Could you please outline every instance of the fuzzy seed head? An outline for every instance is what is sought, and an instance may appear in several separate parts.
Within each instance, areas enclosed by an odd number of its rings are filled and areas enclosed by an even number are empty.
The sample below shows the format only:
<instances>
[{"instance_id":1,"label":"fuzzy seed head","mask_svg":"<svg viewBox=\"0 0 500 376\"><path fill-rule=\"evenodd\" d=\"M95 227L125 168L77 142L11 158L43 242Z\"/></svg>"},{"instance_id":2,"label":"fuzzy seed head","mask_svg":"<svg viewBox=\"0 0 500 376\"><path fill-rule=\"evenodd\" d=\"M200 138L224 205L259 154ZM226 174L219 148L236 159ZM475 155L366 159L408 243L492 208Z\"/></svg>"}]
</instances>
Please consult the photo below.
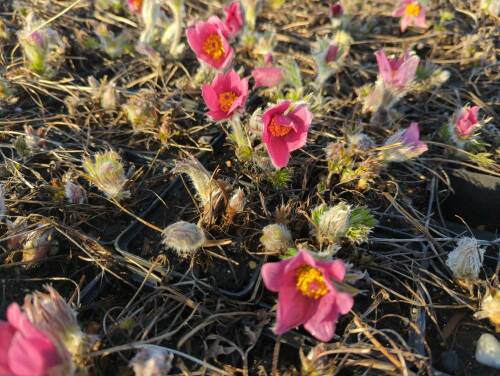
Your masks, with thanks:
<instances>
[{"instance_id":1,"label":"fuzzy seed head","mask_svg":"<svg viewBox=\"0 0 500 376\"><path fill-rule=\"evenodd\" d=\"M284 253L285 251L293 245L292 235L288 229L284 224L279 224L276 223L265 226L262 231L263 233L260 239L261 243L268 252Z\"/></svg>"},{"instance_id":2,"label":"fuzzy seed head","mask_svg":"<svg viewBox=\"0 0 500 376\"><path fill-rule=\"evenodd\" d=\"M455 249L449 253L445 264L451 269L454 277L458 279L477 279L483 262L485 250L479 247L479 245L476 239L467 237L464 237L459 240Z\"/></svg>"},{"instance_id":3,"label":"fuzzy seed head","mask_svg":"<svg viewBox=\"0 0 500 376\"><path fill-rule=\"evenodd\" d=\"M129 365L134 371L134 376L159 376L168 375L172 367L173 354L164 348L157 346L144 348L139 351L131 361Z\"/></svg>"},{"instance_id":4,"label":"fuzzy seed head","mask_svg":"<svg viewBox=\"0 0 500 376\"><path fill-rule=\"evenodd\" d=\"M127 181L122 163L119 155L113 151L108 151L103 153L97 153L94 157L93 161L87 158L84 159L83 166L87 174L88 180L101 190L110 198L118 200L128 197L129 193L128 191L124 191L124 187Z\"/></svg>"},{"instance_id":5,"label":"fuzzy seed head","mask_svg":"<svg viewBox=\"0 0 500 376\"><path fill-rule=\"evenodd\" d=\"M166 247L176 252L179 257L184 258L191 258L195 256L197 251L204 245L206 238L203 229L194 224L183 221L180 221L170 225L163 230L162 237L162 242Z\"/></svg>"},{"instance_id":6,"label":"fuzzy seed head","mask_svg":"<svg viewBox=\"0 0 500 376\"><path fill-rule=\"evenodd\" d=\"M315 230L319 243L327 242L336 243L345 235L348 228L351 211L351 206L344 203L340 203L332 207L328 207L327 205L323 204L313 210L312 215L313 221L316 226Z\"/></svg>"}]
</instances>

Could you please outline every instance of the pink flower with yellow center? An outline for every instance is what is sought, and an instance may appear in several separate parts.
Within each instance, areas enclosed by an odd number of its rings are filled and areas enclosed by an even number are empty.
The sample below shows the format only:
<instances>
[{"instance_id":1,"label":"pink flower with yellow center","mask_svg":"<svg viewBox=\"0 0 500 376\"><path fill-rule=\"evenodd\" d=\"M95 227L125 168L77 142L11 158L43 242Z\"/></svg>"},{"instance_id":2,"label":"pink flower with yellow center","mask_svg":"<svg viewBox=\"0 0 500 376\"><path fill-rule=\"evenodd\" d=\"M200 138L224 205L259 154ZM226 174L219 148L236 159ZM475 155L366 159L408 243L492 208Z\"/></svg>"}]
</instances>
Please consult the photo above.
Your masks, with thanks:
<instances>
[{"instance_id":1,"label":"pink flower with yellow center","mask_svg":"<svg viewBox=\"0 0 500 376\"><path fill-rule=\"evenodd\" d=\"M400 57L390 58L386 56L385 51L382 49L375 53L379 71L379 76L386 85L399 89L404 89L410 82L414 80L417 68L420 61L419 56L412 56L408 53Z\"/></svg>"},{"instance_id":2,"label":"pink flower with yellow center","mask_svg":"<svg viewBox=\"0 0 500 376\"><path fill-rule=\"evenodd\" d=\"M132 14L140 15L141 13L143 2L143 0L128 0L128 5L129 9Z\"/></svg>"},{"instance_id":3,"label":"pink flower with yellow center","mask_svg":"<svg viewBox=\"0 0 500 376\"><path fill-rule=\"evenodd\" d=\"M234 1L226 7L224 9L225 14L224 25L227 31L229 37L235 37L242 28L244 23L242 14L241 10L241 6L239 1Z\"/></svg>"},{"instance_id":4,"label":"pink flower with yellow center","mask_svg":"<svg viewBox=\"0 0 500 376\"><path fill-rule=\"evenodd\" d=\"M62 368L63 361L53 340L44 332L35 327L21 311L20 306L14 303L7 308L7 321L0 321L0 375L19 376L35 376L64 375Z\"/></svg>"},{"instance_id":5,"label":"pink flower with yellow center","mask_svg":"<svg viewBox=\"0 0 500 376\"><path fill-rule=\"evenodd\" d=\"M466 107L462 108L455 117L454 125L456 134L461 138L469 138L473 134L474 130L480 126L477 115L479 110L479 106L474 106L470 108Z\"/></svg>"},{"instance_id":6,"label":"pink flower with yellow center","mask_svg":"<svg viewBox=\"0 0 500 376\"><path fill-rule=\"evenodd\" d=\"M279 262L264 264L262 268L262 278L267 289L278 293L278 302L276 324L273 330L278 336L302 324L306 330L318 339L325 342L331 340L334 335L336 324L340 315L348 313L353 305L353 298L350 294L338 291L334 284L344 281L346 269L344 264L341 260L327 261L316 260L310 253L301 249L296 256Z\"/></svg>"},{"instance_id":7,"label":"pink flower with yellow center","mask_svg":"<svg viewBox=\"0 0 500 376\"><path fill-rule=\"evenodd\" d=\"M419 1L415 0L401 0L399 6L393 13L393 17L401 17L400 23L401 31L405 31L409 26L416 26L422 28L427 28L426 19L426 11L423 5Z\"/></svg>"},{"instance_id":8,"label":"pink flower with yellow center","mask_svg":"<svg viewBox=\"0 0 500 376\"><path fill-rule=\"evenodd\" d=\"M218 121L230 118L238 110L244 108L248 95L248 78L241 79L239 75L233 70L226 73L219 73L212 82L211 84L206 84L202 86L202 95L206 105L209 109L208 114L213 120Z\"/></svg>"},{"instance_id":9,"label":"pink flower with yellow center","mask_svg":"<svg viewBox=\"0 0 500 376\"><path fill-rule=\"evenodd\" d=\"M272 162L276 168L282 168L287 166L291 152L300 148L306 144L308 131L312 120L312 115L305 104L294 105L289 101L284 101L269 109L264 113L262 118L264 127L263 130L262 138Z\"/></svg>"},{"instance_id":10,"label":"pink flower with yellow center","mask_svg":"<svg viewBox=\"0 0 500 376\"><path fill-rule=\"evenodd\" d=\"M207 21L200 22L193 26L189 27L186 32L188 43L198 59L208 64L217 69L223 69L229 64L233 56L233 49L229 44L225 36L225 28L221 20L216 17L212 17Z\"/></svg>"}]
</instances>

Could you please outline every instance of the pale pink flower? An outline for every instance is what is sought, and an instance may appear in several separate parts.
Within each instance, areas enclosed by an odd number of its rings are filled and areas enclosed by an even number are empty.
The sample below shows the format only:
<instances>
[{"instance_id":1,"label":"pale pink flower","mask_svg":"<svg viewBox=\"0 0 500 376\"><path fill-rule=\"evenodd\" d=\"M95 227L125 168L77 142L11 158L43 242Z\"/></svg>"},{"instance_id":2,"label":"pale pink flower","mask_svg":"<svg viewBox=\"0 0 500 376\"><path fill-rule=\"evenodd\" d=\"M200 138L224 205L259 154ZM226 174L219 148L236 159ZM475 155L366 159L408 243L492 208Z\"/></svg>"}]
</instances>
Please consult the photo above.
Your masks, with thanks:
<instances>
[{"instance_id":1,"label":"pale pink flower","mask_svg":"<svg viewBox=\"0 0 500 376\"><path fill-rule=\"evenodd\" d=\"M132 14L140 15L141 13L143 2L143 0L128 0L128 5L129 9Z\"/></svg>"},{"instance_id":2,"label":"pale pink flower","mask_svg":"<svg viewBox=\"0 0 500 376\"><path fill-rule=\"evenodd\" d=\"M375 53L379 70L379 76L384 83L391 87L399 89L404 89L410 82L414 80L417 68L420 61L419 56L412 56L408 53L398 58L388 58L382 48Z\"/></svg>"},{"instance_id":3,"label":"pale pink flower","mask_svg":"<svg viewBox=\"0 0 500 376\"><path fill-rule=\"evenodd\" d=\"M46 376L58 374L63 375L56 370L63 362L56 346L51 338L44 332L35 327L22 312L18 304L14 303L7 308L7 321L0 321L0 375L19 376Z\"/></svg>"},{"instance_id":4,"label":"pale pink flower","mask_svg":"<svg viewBox=\"0 0 500 376\"><path fill-rule=\"evenodd\" d=\"M224 25L227 31L229 37L235 37L242 28L244 23L241 9L241 5L239 1L234 1L226 7L224 9L225 14Z\"/></svg>"},{"instance_id":5,"label":"pale pink flower","mask_svg":"<svg viewBox=\"0 0 500 376\"><path fill-rule=\"evenodd\" d=\"M269 109L264 113L262 118L263 124L263 132L262 137L273 164L277 168L287 167L291 152L304 146L307 140L307 135L312 119L312 115L306 105L294 105L289 101L284 101Z\"/></svg>"},{"instance_id":6,"label":"pale pink flower","mask_svg":"<svg viewBox=\"0 0 500 376\"><path fill-rule=\"evenodd\" d=\"M479 110L479 106L474 106L470 108L466 107L462 108L458 113L455 118L454 122L455 130L456 134L461 138L469 138L473 134L474 130L480 126L477 115Z\"/></svg>"},{"instance_id":7,"label":"pale pink flower","mask_svg":"<svg viewBox=\"0 0 500 376\"><path fill-rule=\"evenodd\" d=\"M405 31L409 26L416 26L422 28L427 28L426 19L426 10L420 1L414 0L401 0L399 6L393 13L393 17L401 17L400 23L401 31Z\"/></svg>"},{"instance_id":8,"label":"pale pink flower","mask_svg":"<svg viewBox=\"0 0 500 376\"><path fill-rule=\"evenodd\" d=\"M344 10L342 5L340 2L336 2L332 4L329 9L329 17L331 18L335 18L342 17L344 13Z\"/></svg>"},{"instance_id":9,"label":"pale pink flower","mask_svg":"<svg viewBox=\"0 0 500 376\"><path fill-rule=\"evenodd\" d=\"M219 73L212 82L211 84L204 84L202 87L202 95L206 105L209 109L208 114L213 120L217 121L227 119L233 116L236 111L244 108L248 95L248 78L241 79L239 75L233 70L226 73Z\"/></svg>"},{"instance_id":10,"label":"pale pink flower","mask_svg":"<svg viewBox=\"0 0 500 376\"><path fill-rule=\"evenodd\" d=\"M278 302L276 324L273 330L278 336L302 324L313 336L322 341L330 341L334 335L338 317L349 312L353 305L353 298L350 294L338 291L335 284L344 281L346 269L342 260L326 261L320 261L313 258L311 254L301 249L296 256L279 262L263 264L262 275L265 286L270 290L278 293Z\"/></svg>"},{"instance_id":11,"label":"pale pink flower","mask_svg":"<svg viewBox=\"0 0 500 376\"><path fill-rule=\"evenodd\" d=\"M229 44L225 36L225 27L220 19L216 17L212 17L207 21L198 22L195 26L189 27L186 32L188 43L198 59L208 64L217 69L223 69L229 64L233 56L233 49Z\"/></svg>"},{"instance_id":12,"label":"pale pink flower","mask_svg":"<svg viewBox=\"0 0 500 376\"><path fill-rule=\"evenodd\" d=\"M278 67L268 66L260 67L253 69L251 73L253 78L254 78L255 82L254 88L263 87L274 87L279 85L283 80L284 76L282 68Z\"/></svg>"},{"instance_id":13,"label":"pale pink flower","mask_svg":"<svg viewBox=\"0 0 500 376\"><path fill-rule=\"evenodd\" d=\"M384 145L388 147L384 152L384 158L386 161L397 162L403 162L415 158L419 156L428 150L428 148L426 144L420 140L419 126L417 122L412 122L408 128L400 131L388 138Z\"/></svg>"}]
</instances>

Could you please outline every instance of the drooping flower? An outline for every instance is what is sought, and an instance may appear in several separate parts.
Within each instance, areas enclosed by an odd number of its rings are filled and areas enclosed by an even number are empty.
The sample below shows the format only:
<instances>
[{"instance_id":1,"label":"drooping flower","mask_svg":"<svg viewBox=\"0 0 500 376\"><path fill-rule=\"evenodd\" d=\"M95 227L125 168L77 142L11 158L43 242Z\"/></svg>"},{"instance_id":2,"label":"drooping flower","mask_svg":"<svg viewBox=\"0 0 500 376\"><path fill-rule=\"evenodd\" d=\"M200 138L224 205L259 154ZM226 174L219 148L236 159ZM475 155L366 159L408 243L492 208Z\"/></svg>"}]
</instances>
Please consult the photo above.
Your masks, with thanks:
<instances>
[{"instance_id":1,"label":"drooping flower","mask_svg":"<svg viewBox=\"0 0 500 376\"><path fill-rule=\"evenodd\" d=\"M393 17L401 17L400 23L401 31L403 32L410 26L416 26L422 28L427 28L426 19L426 10L421 1L413 0L401 0L399 5L397 9L393 12Z\"/></svg>"},{"instance_id":2,"label":"drooping flower","mask_svg":"<svg viewBox=\"0 0 500 376\"><path fill-rule=\"evenodd\" d=\"M424 142L420 141L420 137L419 126L417 122L412 122L407 129L397 132L386 140L385 144L386 148L383 153L383 160L390 162L403 162L415 158L419 156L428 150L427 146Z\"/></svg>"},{"instance_id":3,"label":"drooping flower","mask_svg":"<svg viewBox=\"0 0 500 376\"><path fill-rule=\"evenodd\" d=\"M68 374L63 372L61 368L64 368L64 362L53 339L45 332L34 326L22 312L18 304L14 303L7 308L7 321L0 321L0 375L24 376L28 375L33 376L61 375Z\"/></svg>"},{"instance_id":4,"label":"drooping flower","mask_svg":"<svg viewBox=\"0 0 500 376\"><path fill-rule=\"evenodd\" d=\"M262 138L273 164L277 168L287 167L291 152L300 148L305 145L309 128L312 120L312 115L305 104L293 104L289 101L284 101L267 110L262 116L263 126Z\"/></svg>"},{"instance_id":5,"label":"drooping flower","mask_svg":"<svg viewBox=\"0 0 500 376\"><path fill-rule=\"evenodd\" d=\"M278 86L282 82L284 78L283 69L279 67L267 66L262 67L258 67L252 70L251 74L254 79L255 83L254 88L263 87L269 87L269 88Z\"/></svg>"},{"instance_id":6,"label":"drooping flower","mask_svg":"<svg viewBox=\"0 0 500 376\"><path fill-rule=\"evenodd\" d=\"M134 371L134 376L159 376L168 375L172 367L173 354L166 349L159 346L154 346L150 345L150 347L144 348L139 351L130 362L129 365Z\"/></svg>"},{"instance_id":7,"label":"drooping flower","mask_svg":"<svg viewBox=\"0 0 500 376\"><path fill-rule=\"evenodd\" d=\"M224 27L222 21L216 17L212 17L207 21L203 21L198 23L194 26L189 27L186 31L187 40L191 48L195 53L197 58L202 61L217 69L223 69L229 64L233 56L233 50L224 35Z\"/></svg>"},{"instance_id":8,"label":"drooping flower","mask_svg":"<svg viewBox=\"0 0 500 376\"><path fill-rule=\"evenodd\" d=\"M224 24L227 31L229 37L235 37L241 29L243 27L244 23L241 9L241 5L239 1L234 1L224 8L225 15Z\"/></svg>"},{"instance_id":9,"label":"drooping flower","mask_svg":"<svg viewBox=\"0 0 500 376\"><path fill-rule=\"evenodd\" d=\"M457 136L463 139L466 139L471 137L475 129L481 126L478 120L478 116L479 106L474 106L472 107L465 107L458 111L453 117L454 129Z\"/></svg>"},{"instance_id":10,"label":"drooping flower","mask_svg":"<svg viewBox=\"0 0 500 376\"><path fill-rule=\"evenodd\" d=\"M379 70L379 79L384 82L387 86L401 90L406 88L409 83L414 80L417 68L420 61L419 57L414 55L413 56L408 53L400 57L388 58L382 48L375 53Z\"/></svg>"},{"instance_id":11,"label":"drooping flower","mask_svg":"<svg viewBox=\"0 0 500 376\"><path fill-rule=\"evenodd\" d=\"M482 265L484 257L485 249L480 248L478 243L475 238L464 237L459 240L455 249L449 253L445 264L450 268L455 278L462 279L477 279L479 276L480 269Z\"/></svg>"},{"instance_id":12,"label":"drooping flower","mask_svg":"<svg viewBox=\"0 0 500 376\"><path fill-rule=\"evenodd\" d=\"M212 82L211 84L206 84L202 86L202 95L206 105L209 109L208 114L213 120L218 121L231 118L236 111L244 108L248 95L248 78L241 79L239 75L233 70L226 73L219 73Z\"/></svg>"},{"instance_id":13,"label":"drooping flower","mask_svg":"<svg viewBox=\"0 0 500 376\"><path fill-rule=\"evenodd\" d=\"M278 293L278 301L276 325L273 330L278 336L302 324L306 330L316 338L325 342L330 340L334 335L337 320L340 315L348 313L353 305L353 297L349 294L338 290L336 286L344 280L346 269L342 260L328 261L318 261L311 254L304 250L300 250L296 256L279 262L263 264L262 275L265 286L270 290Z\"/></svg>"}]
</instances>

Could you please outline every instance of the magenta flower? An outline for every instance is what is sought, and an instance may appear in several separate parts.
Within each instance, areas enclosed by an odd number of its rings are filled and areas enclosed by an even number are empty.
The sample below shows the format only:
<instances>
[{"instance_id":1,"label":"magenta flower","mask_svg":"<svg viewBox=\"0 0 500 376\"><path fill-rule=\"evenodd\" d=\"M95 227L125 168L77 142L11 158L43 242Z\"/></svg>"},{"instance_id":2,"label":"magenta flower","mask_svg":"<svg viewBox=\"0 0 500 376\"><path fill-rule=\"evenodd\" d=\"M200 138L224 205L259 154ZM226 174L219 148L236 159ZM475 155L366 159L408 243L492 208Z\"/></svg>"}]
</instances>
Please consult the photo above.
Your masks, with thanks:
<instances>
[{"instance_id":1,"label":"magenta flower","mask_svg":"<svg viewBox=\"0 0 500 376\"><path fill-rule=\"evenodd\" d=\"M388 147L384 152L384 158L386 161L399 162L403 162L415 158L419 156L428 150L428 148L426 144L420 140L419 126L417 122L412 122L406 130L402 130L396 133L387 139L384 145Z\"/></svg>"},{"instance_id":2,"label":"magenta flower","mask_svg":"<svg viewBox=\"0 0 500 376\"><path fill-rule=\"evenodd\" d=\"M234 1L228 6L224 8L225 16L224 25L228 33L229 37L235 37L244 25L242 13L241 10L241 6L239 1Z\"/></svg>"},{"instance_id":3,"label":"magenta flower","mask_svg":"<svg viewBox=\"0 0 500 376\"><path fill-rule=\"evenodd\" d=\"M208 114L213 120L217 121L230 118L239 109L244 109L245 104L248 96L248 78L241 79L239 75L233 70L226 73L219 73L212 82L211 84L204 84L202 87L202 96L209 110Z\"/></svg>"},{"instance_id":4,"label":"magenta flower","mask_svg":"<svg viewBox=\"0 0 500 376\"><path fill-rule=\"evenodd\" d=\"M59 354L56 346L49 336L31 324L22 312L18 304L14 303L7 308L7 322L0 320L0 375L24 376L28 375L33 376L46 376L55 374L55 368L62 364L62 360Z\"/></svg>"},{"instance_id":5,"label":"magenta flower","mask_svg":"<svg viewBox=\"0 0 500 376\"><path fill-rule=\"evenodd\" d=\"M332 4L329 9L329 17L331 18L335 18L342 17L344 13L344 10L341 3L340 2L336 2Z\"/></svg>"},{"instance_id":6,"label":"magenta flower","mask_svg":"<svg viewBox=\"0 0 500 376\"><path fill-rule=\"evenodd\" d=\"M254 78L255 82L254 88L263 87L274 87L279 85L282 81L284 77L282 68L269 66L260 67L253 69L251 73L253 78Z\"/></svg>"},{"instance_id":7,"label":"magenta flower","mask_svg":"<svg viewBox=\"0 0 500 376\"><path fill-rule=\"evenodd\" d=\"M329 261L319 261L314 258L307 251L301 250L296 256L276 263L265 263L262 268L262 277L266 288L274 292L278 292L278 301L276 325L273 330L278 336L302 324L306 330L318 339L325 342L330 340L334 335L336 325L338 318L341 314L347 314L353 306L353 297L347 293L339 292L335 286L335 282L342 282L344 278L346 269L344 264L341 260Z\"/></svg>"},{"instance_id":8,"label":"magenta flower","mask_svg":"<svg viewBox=\"0 0 500 376\"><path fill-rule=\"evenodd\" d=\"M386 85L400 89L404 89L415 77L416 71L420 60L418 56L412 56L408 53L401 57L397 58L388 58L383 49L381 49L375 53L379 70L379 76Z\"/></svg>"},{"instance_id":9,"label":"magenta flower","mask_svg":"<svg viewBox=\"0 0 500 376\"><path fill-rule=\"evenodd\" d=\"M399 6L393 13L393 17L401 17L400 23L401 31L404 32L408 26L416 26L422 28L427 28L426 19L426 11L423 5L419 1L413 0L401 0Z\"/></svg>"},{"instance_id":10,"label":"magenta flower","mask_svg":"<svg viewBox=\"0 0 500 376\"><path fill-rule=\"evenodd\" d=\"M306 105L294 105L289 101L284 101L269 109L264 113L262 118L264 127L262 137L273 164L277 168L287 167L291 152L300 148L306 144L308 130L312 120L312 115Z\"/></svg>"},{"instance_id":11,"label":"magenta flower","mask_svg":"<svg viewBox=\"0 0 500 376\"><path fill-rule=\"evenodd\" d=\"M470 108L465 107L459 111L456 117L454 122L455 130L456 134L461 138L466 138L470 137L475 129L480 126L477 116L479 110L479 106L474 106Z\"/></svg>"},{"instance_id":12,"label":"magenta flower","mask_svg":"<svg viewBox=\"0 0 500 376\"><path fill-rule=\"evenodd\" d=\"M225 36L225 28L221 20L216 17L212 17L207 21L203 21L198 23L194 26L189 27L186 32L188 43L198 59L208 64L217 69L223 69L229 64L233 56L233 49L229 44Z\"/></svg>"}]
</instances>

